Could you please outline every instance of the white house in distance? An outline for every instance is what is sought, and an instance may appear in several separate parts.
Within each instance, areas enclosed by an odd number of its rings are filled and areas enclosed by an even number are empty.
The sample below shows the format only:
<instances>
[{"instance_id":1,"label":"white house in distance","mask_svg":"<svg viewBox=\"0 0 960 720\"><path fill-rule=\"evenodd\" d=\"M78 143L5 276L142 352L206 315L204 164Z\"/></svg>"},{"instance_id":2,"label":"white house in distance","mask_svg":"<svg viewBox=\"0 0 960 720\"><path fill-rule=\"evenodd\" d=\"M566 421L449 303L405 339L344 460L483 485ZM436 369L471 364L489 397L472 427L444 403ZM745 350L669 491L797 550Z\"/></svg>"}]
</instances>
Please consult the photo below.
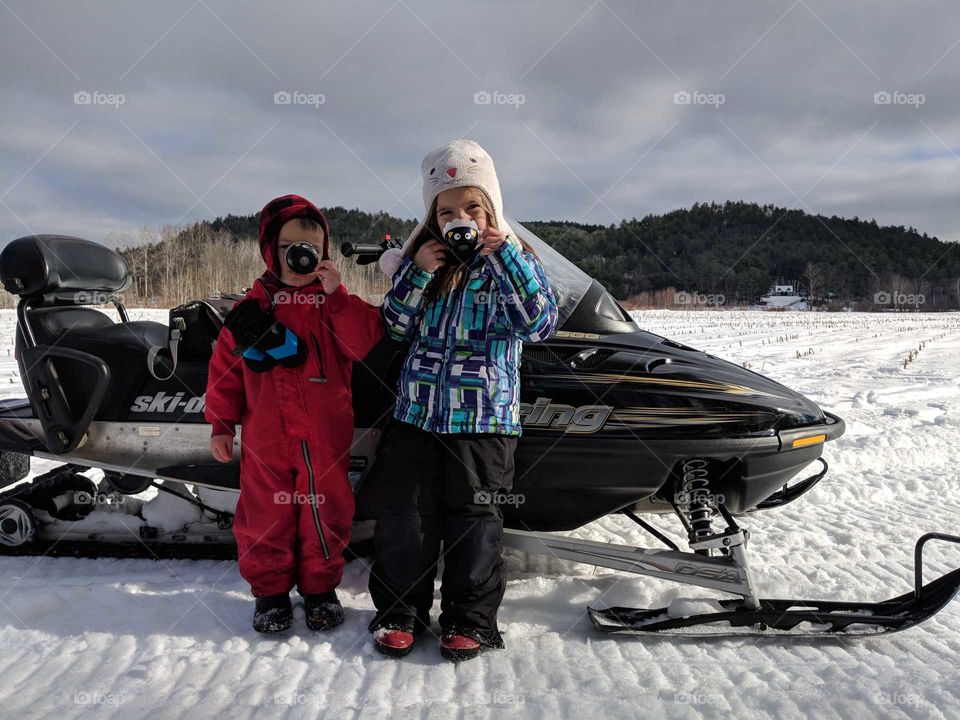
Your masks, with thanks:
<instances>
[{"instance_id":1,"label":"white house in distance","mask_svg":"<svg viewBox=\"0 0 960 720\"><path fill-rule=\"evenodd\" d=\"M804 297L798 294L795 285L786 283L778 280L770 289L766 295L760 298L759 303L763 309L772 310L808 310L809 306Z\"/></svg>"}]
</instances>

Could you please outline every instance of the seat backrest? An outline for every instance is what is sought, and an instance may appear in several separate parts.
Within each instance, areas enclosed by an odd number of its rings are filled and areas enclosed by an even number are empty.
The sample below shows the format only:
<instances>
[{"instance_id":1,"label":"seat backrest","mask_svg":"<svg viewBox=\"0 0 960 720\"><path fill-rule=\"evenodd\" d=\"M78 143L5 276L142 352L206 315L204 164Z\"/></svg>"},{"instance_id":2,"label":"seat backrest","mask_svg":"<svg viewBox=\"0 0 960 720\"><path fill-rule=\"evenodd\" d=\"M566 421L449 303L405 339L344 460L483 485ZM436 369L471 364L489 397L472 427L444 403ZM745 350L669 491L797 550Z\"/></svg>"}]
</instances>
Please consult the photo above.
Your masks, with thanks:
<instances>
[{"instance_id":1,"label":"seat backrest","mask_svg":"<svg viewBox=\"0 0 960 720\"><path fill-rule=\"evenodd\" d=\"M72 293L77 296L73 301L78 304L97 304L104 303L95 295L118 293L130 286L132 275L122 257L114 251L100 244L74 237L58 235L33 235L12 240L0 253L0 277L7 291L23 297L35 297L47 295L68 296Z\"/></svg>"}]
</instances>

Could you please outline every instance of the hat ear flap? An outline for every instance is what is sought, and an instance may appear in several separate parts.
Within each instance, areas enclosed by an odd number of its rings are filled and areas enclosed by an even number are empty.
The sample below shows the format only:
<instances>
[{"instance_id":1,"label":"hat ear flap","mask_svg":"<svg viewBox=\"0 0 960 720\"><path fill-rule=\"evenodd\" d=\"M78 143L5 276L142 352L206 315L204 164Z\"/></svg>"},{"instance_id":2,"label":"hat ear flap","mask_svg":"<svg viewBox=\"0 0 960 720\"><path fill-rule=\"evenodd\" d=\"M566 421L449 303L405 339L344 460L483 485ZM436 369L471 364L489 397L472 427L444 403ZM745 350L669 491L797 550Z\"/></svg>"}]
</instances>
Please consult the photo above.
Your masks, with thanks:
<instances>
[{"instance_id":1,"label":"hat ear flap","mask_svg":"<svg viewBox=\"0 0 960 720\"><path fill-rule=\"evenodd\" d=\"M389 248L381 256L378 263L382 272L391 278L396 273L402 263L404 256L403 251L398 248Z\"/></svg>"}]
</instances>

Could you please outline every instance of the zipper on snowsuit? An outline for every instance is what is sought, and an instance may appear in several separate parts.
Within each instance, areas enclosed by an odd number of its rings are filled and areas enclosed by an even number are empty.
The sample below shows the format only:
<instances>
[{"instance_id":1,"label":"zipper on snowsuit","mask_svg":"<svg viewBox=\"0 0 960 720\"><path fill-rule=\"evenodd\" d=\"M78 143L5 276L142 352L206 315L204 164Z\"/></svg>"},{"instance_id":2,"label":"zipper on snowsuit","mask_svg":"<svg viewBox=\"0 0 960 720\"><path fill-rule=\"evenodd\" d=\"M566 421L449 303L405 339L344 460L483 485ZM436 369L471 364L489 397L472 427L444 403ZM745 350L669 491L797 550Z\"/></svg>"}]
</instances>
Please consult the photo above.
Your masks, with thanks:
<instances>
[{"instance_id":1,"label":"zipper on snowsuit","mask_svg":"<svg viewBox=\"0 0 960 720\"><path fill-rule=\"evenodd\" d=\"M306 439L301 439L301 448L308 475L309 502L325 561L330 559L330 555L325 535L322 528L318 505L314 479L314 475L310 458Z\"/></svg>"},{"instance_id":2,"label":"zipper on snowsuit","mask_svg":"<svg viewBox=\"0 0 960 720\"><path fill-rule=\"evenodd\" d=\"M323 383L327 382L322 354L319 341L313 333L309 333L311 340L312 340L317 357L320 375L317 377L312 376L308 378L310 382Z\"/></svg>"}]
</instances>

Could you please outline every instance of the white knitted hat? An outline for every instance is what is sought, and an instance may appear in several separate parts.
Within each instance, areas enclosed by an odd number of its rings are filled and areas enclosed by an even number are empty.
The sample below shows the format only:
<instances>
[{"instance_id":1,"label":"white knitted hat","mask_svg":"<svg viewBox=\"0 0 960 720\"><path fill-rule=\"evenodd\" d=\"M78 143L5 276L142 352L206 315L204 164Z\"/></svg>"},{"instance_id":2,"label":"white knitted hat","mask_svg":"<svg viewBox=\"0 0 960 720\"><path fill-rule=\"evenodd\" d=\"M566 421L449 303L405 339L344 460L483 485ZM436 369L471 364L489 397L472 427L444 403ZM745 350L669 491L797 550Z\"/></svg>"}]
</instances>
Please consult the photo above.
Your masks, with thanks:
<instances>
[{"instance_id":1,"label":"white knitted hat","mask_svg":"<svg viewBox=\"0 0 960 720\"><path fill-rule=\"evenodd\" d=\"M429 220L428 216L434 200L442 191L453 188L471 186L477 187L486 195L493 209L497 227L505 233L512 233L504 217L501 193L492 158L479 144L472 140L458 139L428 153L422 161L421 170L423 185L424 216L403 244L403 250L388 250L380 257L380 268L391 277L402 261L403 255L411 246Z\"/></svg>"}]
</instances>

